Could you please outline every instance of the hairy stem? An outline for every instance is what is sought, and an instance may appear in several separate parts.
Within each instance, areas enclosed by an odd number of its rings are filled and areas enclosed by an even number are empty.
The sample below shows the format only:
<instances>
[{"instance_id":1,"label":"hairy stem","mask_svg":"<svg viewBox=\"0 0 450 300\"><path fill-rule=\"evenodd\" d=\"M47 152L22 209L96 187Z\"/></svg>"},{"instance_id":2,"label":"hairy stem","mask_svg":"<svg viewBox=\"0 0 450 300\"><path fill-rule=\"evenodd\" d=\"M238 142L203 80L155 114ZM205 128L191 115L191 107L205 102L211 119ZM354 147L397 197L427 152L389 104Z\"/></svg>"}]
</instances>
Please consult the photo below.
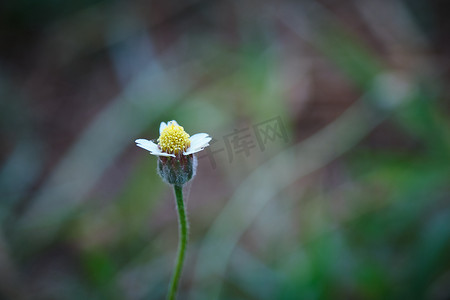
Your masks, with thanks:
<instances>
[{"instance_id":1,"label":"hairy stem","mask_svg":"<svg viewBox=\"0 0 450 300\"><path fill-rule=\"evenodd\" d=\"M178 287L179 281L182 271L188 239L188 222L185 210L183 199L182 186L174 185L175 194L178 214L179 226L179 240L178 255L176 263L175 270L170 283L169 291L167 299L171 300L175 299Z\"/></svg>"}]
</instances>

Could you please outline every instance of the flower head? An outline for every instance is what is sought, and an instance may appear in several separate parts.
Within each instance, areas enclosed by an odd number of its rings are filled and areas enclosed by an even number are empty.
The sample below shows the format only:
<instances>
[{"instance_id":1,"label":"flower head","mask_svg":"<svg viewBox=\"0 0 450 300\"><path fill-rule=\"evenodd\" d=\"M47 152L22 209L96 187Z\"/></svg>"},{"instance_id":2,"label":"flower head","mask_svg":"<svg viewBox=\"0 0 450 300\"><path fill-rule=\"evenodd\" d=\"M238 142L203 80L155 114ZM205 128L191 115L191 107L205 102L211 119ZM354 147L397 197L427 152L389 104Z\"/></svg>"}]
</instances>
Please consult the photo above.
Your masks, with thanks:
<instances>
[{"instance_id":1,"label":"flower head","mask_svg":"<svg viewBox=\"0 0 450 300\"><path fill-rule=\"evenodd\" d=\"M149 151L153 155L159 156L157 169L159 174L163 180L170 184L181 186L190 180L195 174L197 162L196 157L192 154L199 152L208 146L212 138L207 133L200 133L196 134L191 137L185 132L183 127L174 120L167 123L162 122L160 126L160 136L157 140L157 144L150 140L142 139L138 139L135 141L138 146Z\"/></svg>"},{"instance_id":2,"label":"flower head","mask_svg":"<svg viewBox=\"0 0 450 300\"><path fill-rule=\"evenodd\" d=\"M160 156L179 157L182 155L188 155L196 153L202 150L209 145L211 138L207 133L199 133L192 136L185 132L183 127L178 124L175 120L173 120L166 123L161 121L160 128L160 136L157 140L157 144L150 140L142 139L138 139L135 141L138 146L149 151L152 155Z\"/></svg>"}]
</instances>

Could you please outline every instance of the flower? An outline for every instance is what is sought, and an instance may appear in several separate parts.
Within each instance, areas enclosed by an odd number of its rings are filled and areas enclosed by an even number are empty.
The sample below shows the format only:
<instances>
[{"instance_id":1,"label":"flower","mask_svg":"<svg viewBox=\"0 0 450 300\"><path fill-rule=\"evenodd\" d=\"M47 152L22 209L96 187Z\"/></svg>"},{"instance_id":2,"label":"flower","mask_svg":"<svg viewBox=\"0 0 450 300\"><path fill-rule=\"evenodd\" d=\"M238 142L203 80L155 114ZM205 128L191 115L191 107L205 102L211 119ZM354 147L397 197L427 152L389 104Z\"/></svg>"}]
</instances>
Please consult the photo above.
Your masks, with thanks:
<instances>
[{"instance_id":1,"label":"flower","mask_svg":"<svg viewBox=\"0 0 450 300\"><path fill-rule=\"evenodd\" d=\"M185 132L183 127L174 120L167 123L161 121L160 130L160 136L157 140L158 144L150 140L142 139L138 139L135 141L138 146L149 151L150 153L159 157L157 169L158 173L165 182L178 186L182 186L191 179L195 175L197 163L197 158L192 154L199 152L208 146L212 138L207 133L200 133L196 134L191 137Z\"/></svg>"},{"instance_id":2,"label":"flower","mask_svg":"<svg viewBox=\"0 0 450 300\"><path fill-rule=\"evenodd\" d=\"M142 139L138 139L135 141L138 147L148 150L152 154L157 156L178 157L184 156L196 153L203 150L204 148L208 146L212 138L207 133L200 133L196 134L191 137L185 132L183 127L178 124L175 120L173 120L166 123L161 121L160 128L160 136L157 141L157 144L150 140Z\"/></svg>"}]
</instances>

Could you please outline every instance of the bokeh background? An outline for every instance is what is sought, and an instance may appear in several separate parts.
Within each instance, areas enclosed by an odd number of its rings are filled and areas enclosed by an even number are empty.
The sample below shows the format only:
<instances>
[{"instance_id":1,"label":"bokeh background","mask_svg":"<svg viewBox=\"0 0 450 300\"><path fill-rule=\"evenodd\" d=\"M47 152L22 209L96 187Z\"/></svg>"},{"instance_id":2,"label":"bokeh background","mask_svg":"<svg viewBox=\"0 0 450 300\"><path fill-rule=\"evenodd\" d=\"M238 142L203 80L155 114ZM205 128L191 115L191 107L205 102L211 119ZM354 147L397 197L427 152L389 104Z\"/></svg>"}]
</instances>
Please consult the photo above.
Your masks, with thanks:
<instances>
[{"instance_id":1,"label":"bokeh background","mask_svg":"<svg viewBox=\"0 0 450 300\"><path fill-rule=\"evenodd\" d=\"M0 299L164 299L174 263L178 236L173 191L156 176L156 158L134 145L135 138L157 139L160 122L175 119L191 134L208 132L215 142L200 155L197 176L185 189L190 223L190 243L178 299L450 299L450 76L450 4L444 0L349 0L257 1L191 0L185 1L13 0L0 2L0 197Z\"/></svg>"}]
</instances>

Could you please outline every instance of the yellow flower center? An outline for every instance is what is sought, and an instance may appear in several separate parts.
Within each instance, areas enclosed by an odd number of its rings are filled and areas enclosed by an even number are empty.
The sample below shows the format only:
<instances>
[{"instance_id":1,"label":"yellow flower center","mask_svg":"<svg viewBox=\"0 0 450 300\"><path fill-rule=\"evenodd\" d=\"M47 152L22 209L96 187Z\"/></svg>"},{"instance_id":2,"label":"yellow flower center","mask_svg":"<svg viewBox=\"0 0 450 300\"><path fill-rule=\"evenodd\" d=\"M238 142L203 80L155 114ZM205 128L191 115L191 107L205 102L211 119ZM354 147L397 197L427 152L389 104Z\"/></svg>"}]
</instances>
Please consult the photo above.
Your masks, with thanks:
<instances>
[{"instance_id":1,"label":"yellow flower center","mask_svg":"<svg viewBox=\"0 0 450 300\"><path fill-rule=\"evenodd\" d=\"M187 149L190 145L189 135L185 132L183 127L170 123L167 127L163 129L158 140L158 144L162 151L168 153L177 155L179 151L183 151Z\"/></svg>"}]
</instances>

